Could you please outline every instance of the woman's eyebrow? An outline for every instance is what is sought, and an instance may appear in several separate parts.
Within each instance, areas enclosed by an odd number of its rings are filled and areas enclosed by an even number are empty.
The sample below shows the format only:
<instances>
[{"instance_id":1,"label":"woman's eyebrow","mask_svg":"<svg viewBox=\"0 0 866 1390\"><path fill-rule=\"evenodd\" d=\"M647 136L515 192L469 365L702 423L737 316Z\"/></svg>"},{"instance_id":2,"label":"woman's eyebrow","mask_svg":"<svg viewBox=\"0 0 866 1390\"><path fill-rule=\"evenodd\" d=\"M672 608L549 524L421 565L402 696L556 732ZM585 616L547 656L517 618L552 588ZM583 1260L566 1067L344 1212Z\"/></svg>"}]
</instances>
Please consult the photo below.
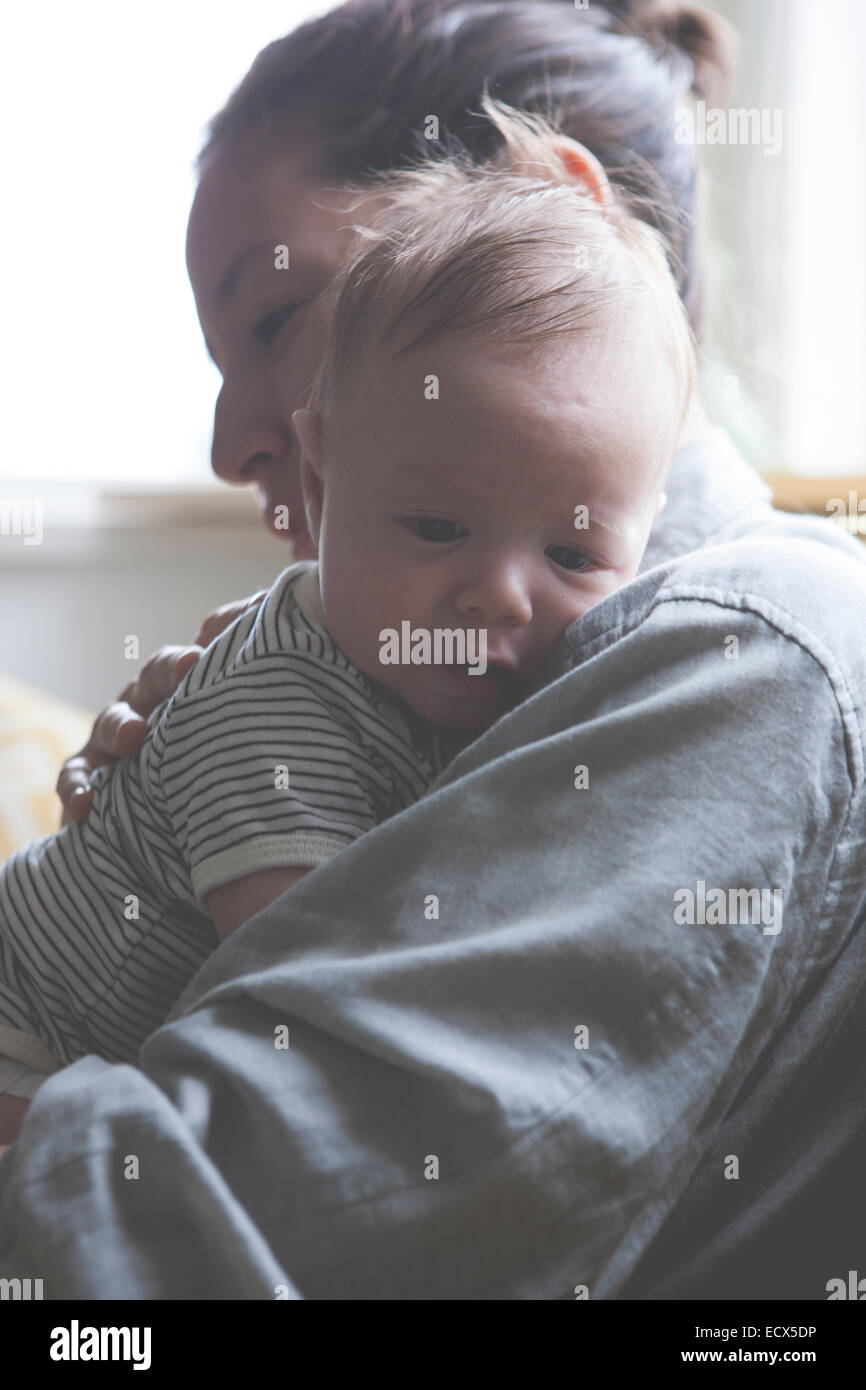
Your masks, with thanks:
<instances>
[{"instance_id":1,"label":"woman's eyebrow","mask_svg":"<svg viewBox=\"0 0 866 1390\"><path fill-rule=\"evenodd\" d=\"M231 264L217 287L216 296L217 302L223 307L230 300L236 289L239 281L251 261L255 259L265 251L272 252L273 248L271 242L263 242L247 248L239 254Z\"/></svg>"}]
</instances>

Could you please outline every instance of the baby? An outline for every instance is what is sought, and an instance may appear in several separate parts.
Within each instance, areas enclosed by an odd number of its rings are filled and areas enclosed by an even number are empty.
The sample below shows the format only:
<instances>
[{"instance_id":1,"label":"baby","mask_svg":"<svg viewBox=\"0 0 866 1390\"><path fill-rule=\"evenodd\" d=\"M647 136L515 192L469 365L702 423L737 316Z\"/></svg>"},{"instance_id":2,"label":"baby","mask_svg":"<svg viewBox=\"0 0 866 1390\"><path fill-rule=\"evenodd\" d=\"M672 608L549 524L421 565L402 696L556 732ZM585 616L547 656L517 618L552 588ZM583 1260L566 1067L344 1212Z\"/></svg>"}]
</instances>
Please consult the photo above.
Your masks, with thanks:
<instances>
[{"instance_id":1,"label":"baby","mask_svg":"<svg viewBox=\"0 0 866 1390\"><path fill-rule=\"evenodd\" d=\"M89 1052L132 1062L215 944L341 848L421 796L452 756L519 703L566 627L637 574L690 397L694 367L691 333L659 241L543 122L488 100L485 110L505 140L497 165L479 170L456 155L384 177L365 193L369 218L357 253L331 287L322 308L333 314L329 345L306 410L296 411L307 521L320 559L295 565L280 576L257 611L246 614L210 646L171 700L156 712L139 757L100 771L90 818L17 853L0 875L0 1092L27 1099L46 1073Z\"/></svg>"}]
</instances>

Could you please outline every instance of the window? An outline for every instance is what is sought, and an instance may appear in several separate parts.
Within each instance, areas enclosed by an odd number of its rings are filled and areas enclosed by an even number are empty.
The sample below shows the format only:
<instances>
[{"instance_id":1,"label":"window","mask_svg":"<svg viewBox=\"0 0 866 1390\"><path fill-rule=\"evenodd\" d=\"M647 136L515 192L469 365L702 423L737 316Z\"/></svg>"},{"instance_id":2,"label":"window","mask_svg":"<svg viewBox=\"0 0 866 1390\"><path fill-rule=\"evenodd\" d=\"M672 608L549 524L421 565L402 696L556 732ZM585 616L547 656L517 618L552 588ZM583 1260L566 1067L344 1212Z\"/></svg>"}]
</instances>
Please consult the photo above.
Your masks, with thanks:
<instances>
[{"instance_id":1,"label":"window","mask_svg":"<svg viewBox=\"0 0 866 1390\"><path fill-rule=\"evenodd\" d=\"M233 89L261 46L331 6L324 0L256 0L252 5L196 0L154 0L142 7L101 0L33 5L14 0L4 13L4 68L0 90L4 138L3 318L9 358L4 369L4 408L0 430L0 483L47 479L124 484L208 482L211 416L219 379L205 352L184 265L185 224L194 189L193 165L207 121Z\"/></svg>"},{"instance_id":2,"label":"window","mask_svg":"<svg viewBox=\"0 0 866 1390\"><path fill-rule=\"evenodd\" d=\"M768 471L827 476L866 473L866 261L862 248L866 211L866 174L862 154L866 131L866 4L855 0L714 0L712 6L735 24L741 36L741 58L729 106L779 114L781 150L766 155L760 143L708 146L703 150L711 231L707 260L712 316L707 392L713 411L755 464Z\"/></svg>"},{"instance_id":3,"label":"window","mask_svg":"<svg viewBox=\"0 0 866 1390\"><path fill-rule=\"evenodd\" d=\"M8 356L0 437L0 484L5 494L36 479L134 488L154 484L209 485L210 426L219 377L204 352L184 265L185 224L194 188L192 167L207 119L218 109L262 45L330 6L327 0L258 0L250 6L199 0L156 0L142 9L105 0L27 5L20 1L4 18L3 118L5 211L2 300ZM866 471L866 263L861 246L866 209L862 151L866 138L866 3L852 0L714 0L743 36L740 72L730 106L781 112L781 151L767 155L758 143L721 145L703 150L709 197L710 359L704 382L711 409L757 466L768 470L831 475Z\"/></svg>"}]
</instances>

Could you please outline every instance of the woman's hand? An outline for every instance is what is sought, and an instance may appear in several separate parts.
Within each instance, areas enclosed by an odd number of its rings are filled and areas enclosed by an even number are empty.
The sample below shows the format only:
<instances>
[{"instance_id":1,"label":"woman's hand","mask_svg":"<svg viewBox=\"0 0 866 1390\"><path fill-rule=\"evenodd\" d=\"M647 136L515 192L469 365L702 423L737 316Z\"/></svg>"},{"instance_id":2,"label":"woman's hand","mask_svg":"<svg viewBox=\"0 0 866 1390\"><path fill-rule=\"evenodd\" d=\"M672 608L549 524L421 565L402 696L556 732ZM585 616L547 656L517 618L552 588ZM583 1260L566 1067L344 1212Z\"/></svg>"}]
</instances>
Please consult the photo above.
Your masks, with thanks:
<instances>
[{"instance_id":1,"label":"woman's hand","mask_svg":"<svg viewBox=\"0 0 866 1390\"><path fill-rule=\"evenodd\" d=\"M107 707L97 718L87 745L65 762L58 779L56 790L63 807L62 825L85 820L91 808L93 795L92 776L95 770L120 758L132 757L140 750L146 738L149 716L172 695L208 645L242 614L259 605L266 592L262 590L248 598L223 605L205 619L193 644L189 646L165 646L148 659L135 679L122 691L118 700Z\"/></svg>"}]
</instances>

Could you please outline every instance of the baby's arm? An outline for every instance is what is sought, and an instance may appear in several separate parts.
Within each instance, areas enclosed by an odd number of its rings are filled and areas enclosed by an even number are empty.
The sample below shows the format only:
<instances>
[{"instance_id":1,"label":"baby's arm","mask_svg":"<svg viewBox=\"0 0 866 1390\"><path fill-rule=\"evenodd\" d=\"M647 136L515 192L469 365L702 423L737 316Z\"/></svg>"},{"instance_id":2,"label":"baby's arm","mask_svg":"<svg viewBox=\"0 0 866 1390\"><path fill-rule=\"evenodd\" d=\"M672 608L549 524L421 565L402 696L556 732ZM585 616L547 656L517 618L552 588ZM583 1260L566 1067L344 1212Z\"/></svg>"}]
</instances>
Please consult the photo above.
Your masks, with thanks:
<instances>
[{"instance_id":1,"label":"baby's arm","mask_svg":"<svg viewBox=\"0 0 866 1390\"><path fill-rule=\"evenodd\" d=\"M311 871L309 867L288 867L260 870L218 887L206 895L205 902L220 941L224 941L236 928L259 912Z\"/></svg>"},{"instance_id":2,"label":"baby's arm","mask_svg":"<svg viewBox=\"0 0 866 1390\"><path fill-rule=\"evenodd\" d=\"M206 897L206 904L220 940L224 941L239 926L248 920L304 877L311 870L307 866L263 870L245 876L212 890ZM16 1141L30 1102L11 1095L0 1093L0 1157L5 1152L5 1148Z\"/></svg>"}]
</instances>

